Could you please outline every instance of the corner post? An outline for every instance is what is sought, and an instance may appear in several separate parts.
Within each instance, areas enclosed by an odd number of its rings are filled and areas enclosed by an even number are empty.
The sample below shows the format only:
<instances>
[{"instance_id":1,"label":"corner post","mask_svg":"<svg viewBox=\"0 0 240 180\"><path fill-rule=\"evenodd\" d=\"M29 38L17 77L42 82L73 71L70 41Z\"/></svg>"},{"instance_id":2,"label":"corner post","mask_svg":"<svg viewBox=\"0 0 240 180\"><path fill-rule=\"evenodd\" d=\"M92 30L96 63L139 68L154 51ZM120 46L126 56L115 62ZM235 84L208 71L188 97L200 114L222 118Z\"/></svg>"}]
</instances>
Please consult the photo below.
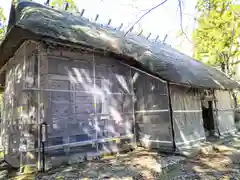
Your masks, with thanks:
<instances>
[{"instance_id":1,"label":"corner post","mask_svg":"<svg viewBox=\"0 0 240 180\"><path fill-rule=\"evenodd\" d=\"M176 150L175 134L174 130L173 115L172 104L171 97L170 88L170 84L171 83L167 82L167 87L168 99L169 111L171 126L172 140L174 153Z\"/></svg>"},{"instance_id":2,"label":"corner post","mask_svg":"<svg viewBox=\"0 0 240 180\"><path fill-rule=\"evenodd\" d=\"M41 162L41 124L40 113L41 109L40 100L41 102L40 97L40 67L41 55L41 51L40 44L38 44L37 47L38 51L36 52L38 52L37 65L37 90L38 88L37 93L37 135L38 133L37 145L38 149L37 150L38 157L37 158L37 167L38 171L41 171L42 167Z\"/></svg>"}]
</instances>

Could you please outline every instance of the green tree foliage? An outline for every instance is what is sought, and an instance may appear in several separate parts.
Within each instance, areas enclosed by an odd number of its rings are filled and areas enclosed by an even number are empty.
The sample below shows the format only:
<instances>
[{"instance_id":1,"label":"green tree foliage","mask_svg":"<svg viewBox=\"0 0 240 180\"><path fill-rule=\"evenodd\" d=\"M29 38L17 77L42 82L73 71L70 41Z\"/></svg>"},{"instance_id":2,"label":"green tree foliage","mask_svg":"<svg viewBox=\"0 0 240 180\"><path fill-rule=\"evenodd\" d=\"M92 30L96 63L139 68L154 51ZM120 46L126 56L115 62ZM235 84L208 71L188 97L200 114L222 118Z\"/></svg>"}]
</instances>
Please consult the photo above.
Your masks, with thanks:
<instances>
[{"instance_id":1,"label":"green tree foliage","mask_svg":"<svg viewBox=\"0 0 240 180\"><path fill-rule=\"evenodd\" d=\"M211 65L221 68L222 71L226 73L230 76L234 76L235 72L235 66L238 62L238 57L240 53L240 43L239 39L240 31L240 5L233 4L232 0L198 0L196 8L199 13L199 17L197 18L198 26L193 33L194 51L194 57Z\"/></svg>"},{"instance_id":2,"label":"green tree foliage","mask_svg":"<svg viewBox=\"0 0 240 180\"><path fill-rule=\"evenodd\" d=\"M64 9L66 5L66 3L68 3L68 8L67 10L71 12L78 12L78 9L76 4L76 0L51 0L50 2L50 6L55 7L53 8Z\"/></svg>"},{"instance_id":3,"label":"green tree foliage","mask_svg":"<svg viewBox=\"0 0 240 180\"><path fill-rule=\"evenodd\" d=\"M4 14L3 10L0 6L0 43L3 38L5 34L6 28L5 26L6 18Z\"/></svg>"}]
</instances>

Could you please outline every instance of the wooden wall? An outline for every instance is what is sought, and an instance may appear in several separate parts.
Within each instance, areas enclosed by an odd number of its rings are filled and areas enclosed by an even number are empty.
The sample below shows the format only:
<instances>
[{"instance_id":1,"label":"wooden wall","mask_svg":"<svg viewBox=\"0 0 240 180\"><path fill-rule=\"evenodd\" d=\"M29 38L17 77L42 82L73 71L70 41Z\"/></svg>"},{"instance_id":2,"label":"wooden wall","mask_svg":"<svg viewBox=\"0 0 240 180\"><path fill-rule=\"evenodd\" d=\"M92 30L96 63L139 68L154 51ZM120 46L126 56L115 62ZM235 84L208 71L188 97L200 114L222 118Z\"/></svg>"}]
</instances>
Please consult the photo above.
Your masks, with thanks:
<instances>
[{"instance_id":1,"label":"wooden wall","mask_svg":"<svg viewBox=\"0 0 240 180\"><path fill-rule=\"evenodd\" d=\"M99 140L109 138L119 138L133 134L132 127L134 121L133 116L133 96L131 84L131 79L130 68L123 65L116 60L89 54L83 54L79 52L73 52L63 49L48 49L47 58L45 62L42 61L45 71L40 85L47 90L42 92L43 97L46 101L44 102L46 115L45 120L49 125L48 130L48 146L54 146L64 144L84 142L89 141L89 144L81 147L70 147L52 151L52 153L62 153L108 151L119 151L118 143L113 142L99 143L94 143L96 139ZM133 137L128 137L126 141L133 141Z\"/></svg>"},{"instance_id":2,"label":"wooden wall","mask_svg":"<svg viewBox=\"0 0 240 180\"><path fill-rule=\"evenodd\" d=\"M171 124L169 106L168 92L167 87L167 83L157 78L148 75L148 74L134 70L133 73L133 81L134 91L136 98L135 105L135 109L138 139L143 146L150 148L155 148L173 150L173 141Z\"/></svg>"},{"instance_id":3,"label":"wooden wall","mask_svg":"<svg viewBox=\"0 0 240 180\"><path fill-rule=\"evenodd\" d=\"M232 133L236 131L235 116L234 112L235 112L233 97L229 91L223 91L217 90L216 92L215 90L216 106L214 111L215 117L216 122L217 120L217 125L219 129L220 135L225 135L229 133Z\"/></svg>"},{"instance_id":4,"label":"wooden wall","mask_svg":"<svg viewBox=\"0 0 240 180\"><path fill-rule=\"evenodd\" d=\"M61 155L68 155L73 153L106 152L120 151L126 144L134 142L136 134L138 140L146 147L173 149L173 139L169 105L168 87L167 83L146 73L122 64L119 60L82 52L75 52L65 48L47 48L27 40L9 61L6 72L6 81L4 95L4 116L2 121L1 138L2 144L9 155L19 154L19 148L24 144L28 151L38 147L39 130L37 125L44 121L48 124L46 153L50 156ZM205 138L203 126L200 102L200 91L190 91L183 87L171 85L171 100L173 112L173 123L176 143L181 145L190 142ZM234 130L232 103L229 92L217 91L216 94L218 114L218 123L221 133L225 133ZM26 157L26 161L36 161L36 155L32 160Z\"/></svg>"},{"instance_id":5,"label":"wooden wall","mask_svg":"<svg viewBox=\"0 0 240 180\"><path fill-rule=\"evenodd\" d=\"M200 99L201 92L199 89L195 89L179 86L171 85L171 95L173 114L174 126L175 136L176 146L180 148L181 147L183 147L187 145L196 144L206 139L205 134L205 132L203 126L203 122L201 104L201 97Z\"/></svg>"},{"instance_id":6,"label":"wooden wall","mask_svg":"<svg viewBox=\"0 0 240 180\"><path fill-rule=\"evenodd\" d=\"M20 155L19 150L20 146L24 144L25 148L32 149L36 146L35 142L37 138L36 110L37 105L35 100L34 93L24 91L24 89L32 84L34 84L35 80L34 73L32 63L37 55L37 45L29 41L25 41L22 45L14 55L9 61L7 65L6 74L5 88L4 93L4 106L3 123L2 121L4 127L1 135L2 137L2 142L6 153L10 156ZM31 159L26 159L26 161L31 161Z\"/></svg>"}]
</instances>

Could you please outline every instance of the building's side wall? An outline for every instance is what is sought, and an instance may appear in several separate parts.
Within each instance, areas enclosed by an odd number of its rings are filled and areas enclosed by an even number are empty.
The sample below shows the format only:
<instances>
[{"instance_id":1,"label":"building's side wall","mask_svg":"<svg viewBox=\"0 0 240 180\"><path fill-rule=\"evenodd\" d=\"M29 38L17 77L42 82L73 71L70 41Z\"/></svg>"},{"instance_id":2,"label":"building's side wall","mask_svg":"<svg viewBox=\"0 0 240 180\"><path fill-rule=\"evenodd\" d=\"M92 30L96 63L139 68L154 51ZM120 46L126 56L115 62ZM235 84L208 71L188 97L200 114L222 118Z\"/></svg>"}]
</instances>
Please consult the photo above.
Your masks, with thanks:
<instances>
[{"instance_id":1,"label":"building's side wall","mask_svg":"<svg viewBox=\"0 0 240 180\"><path fill-rule=\"evenodd\" d=\"M0 93L0 159L4 158L3 157L3 151L2 136L2 132L4 127L3 124L3 106L4 106L3 102L4 98L3 99L4 95L4 89L3 92L1 88Z\"/></svg>"},{"instance_id":2,"label":"building's side wall","mask_svg":"<svg viewBox=\"0 0 240 180\"><path fill-rule=\"evenodd\" d=\"M228 91L224 91L216 90L215 93L216 102L216 106L214 111L215 117L216 122L217 120L217 124L220 134L221 135L225 135L232 132L236 131L235 117L234 112L234 101L232 96L230 92Z\"/></svg>"},{"instance_id":3,"label":"building's side wall","mask_svg":"<svg viewBox=\"0 0 240 180\"><path fill-rule=\"evenodd\" d=\"M9 61L6 70L6 75L4 95L4 103L3 120L2 122L4 127L1 132L2 142L4 149L6 155L13 156L19 156L20 145L24 145L23 150L29 149L33 149L35 145L36 133L37 130L36 125L36 103L31 97L34 95L30 92L23 91L26 85L34 81L34 77L33 68L30 63L37 52L37 48L36 44L26 40L14 55ZM31 161L31 157L26 159L25 157L21 160L26 161ZM34 161L34 156L32 160Z\"/></svg>"},{"instance_id":4,"label":"building's side wall","mask_svg":"<svg viewBox=\"0 0 240 180\"><path fill-rule=\"evenodd\" d=\"M134 115L133 112L133 91L131 83L131 75L130 68L120 64L117 60L79 52L73 52L68 49L48 49L46 56L47 60L40 65L45 67L45 75L41 76L41 84L44 104L46 113L44 118L48 125L48 130L47 155L52 156L61 155L65 156L74 153L85 154L117 151L121 150L125 142L129 143L134 141L133 132Z\"/></svg>"},{"instance_id":5,"label":"building's side wall","mask_svg":"<svg viewBox=\"0 0 240 180\"><path fill-rule=\"evenodd\" d=\"M141 144L149 148L155 148L173 150L173 143L171 123L170 117L169 104L167 85L167 83L162 81L159 79L151 76L145 73L140 72L133 69L133 80L134 90L136 98L135 105L136 128L138 136L138 140L142 143Z\"/></svg>"},{"instance_id":6,"label":"building's side wall","mask_svg":"<svg viewBox=\"0 0 240 180\"><path fill-rule=\"evenodd\" d=\"M205 140L205 134L204 130L203 125L202 111L201 106L200 91L196 89L195 90L183 87L172 85L171 88L171 97L173 113L174 125L175 136L176 146L179 147L187 145L196 143L202 140Z\"/></svg>"}]
</instances>

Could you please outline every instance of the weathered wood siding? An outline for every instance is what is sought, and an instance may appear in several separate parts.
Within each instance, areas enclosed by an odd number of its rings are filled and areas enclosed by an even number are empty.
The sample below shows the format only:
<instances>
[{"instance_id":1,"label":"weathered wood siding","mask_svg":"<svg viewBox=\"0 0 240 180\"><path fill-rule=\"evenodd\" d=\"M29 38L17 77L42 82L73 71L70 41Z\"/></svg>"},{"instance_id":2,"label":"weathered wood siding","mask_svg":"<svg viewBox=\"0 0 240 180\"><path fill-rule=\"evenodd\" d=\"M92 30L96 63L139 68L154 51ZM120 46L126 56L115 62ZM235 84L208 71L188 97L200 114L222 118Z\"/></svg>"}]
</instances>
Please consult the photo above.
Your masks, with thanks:
<instances>
[{"instance_id":1,"label":"weathered wood siding","mask_svg":"<svg viewBox=\"0 0 240 180\"><path fill-rule=\"evenodd\" d=\"M43 66L47 67L47 76L44 87L50 91L45 92L48 107L45 120L49 124L48 133L48 146L73 143L77 142L92 141L101 139L132 135L133 115L133 95L131 85L131 81L130 68L119 63L119 61L98 56L83 54L60 49L58 50L48 50L48 59ZM98 151L119 151L118 143L112 142L107 142L105 143L95 143L80 147L70 147L57 151L63 153ZM132 138L126 138L132 142Z\"/></svg>"},{"instance_id":2,"label":"weathered wood siding","mask_svg":"<svg viewBox=\"0 0 240 180\"><path fill-rule=\"evenodd\" d=\"M3 144L6 152L5 153L11 156L19 155L19 148L21 144L24 144L27 149L33 149L36 145L37 126L36 119L36 107L37 105L35 95L33 92L28 92L24 91L25 88L30 86L30 84L34 84L36 79L34 76L34 68L33 66L35 59L37 51L37 46L33 43L26 41L18 50L10 60L9 60L6 72L6 81L4 95L4 113L3 122L4 128L2 136L3 138ZM31 161L31 159L26 159L27 161Z\"/></svg>"},{"instance_id":3,"label":"weathered wood siding","mask_svg":"<svg viewBox=\"0 0 240 180\"><path fill-rule=\"evenodd\" d=\"M234 111L235 111L234 107L234 103L233 98L230 92L228 91L223 91L217 90L216 92L215 90L216 106L214 111L215 117L215 121L216 119L219 130L221 136L222 135L223 135L236 131L235 116Z\"/></svg>"},{"instance_id":4,"label":"weathered wood siding","mask_svg":"<svg viewBox=\"0 0 240 180\"><path fill-rule=\"evenodd\" d=\"M137 71L133 71L133 81L134 91L136 96L135 111L136 115L137 132L139 141L145 146L154 148L158 148L162 149L166 148L171 149L173 148L173 142L171 124L169 108L168 92L166 83L156 78L152 77L147 74Z\"/></svg>"},{"instance_id":5,"label":"weathered wood siding","mask_svg":"<svg viewBox=\"0 0 240 180\"><path fill-rule=\"evenodd\" d=\"M194 144L206 139L205 136L205 132L203 126L203 122L201 105L200 90L196 89L192 89L184 87L179 86L171 85L171 95L173 114L174 124L175 138L176 146L179 147L191 144Z\"/></svg>"}]
</instances>

